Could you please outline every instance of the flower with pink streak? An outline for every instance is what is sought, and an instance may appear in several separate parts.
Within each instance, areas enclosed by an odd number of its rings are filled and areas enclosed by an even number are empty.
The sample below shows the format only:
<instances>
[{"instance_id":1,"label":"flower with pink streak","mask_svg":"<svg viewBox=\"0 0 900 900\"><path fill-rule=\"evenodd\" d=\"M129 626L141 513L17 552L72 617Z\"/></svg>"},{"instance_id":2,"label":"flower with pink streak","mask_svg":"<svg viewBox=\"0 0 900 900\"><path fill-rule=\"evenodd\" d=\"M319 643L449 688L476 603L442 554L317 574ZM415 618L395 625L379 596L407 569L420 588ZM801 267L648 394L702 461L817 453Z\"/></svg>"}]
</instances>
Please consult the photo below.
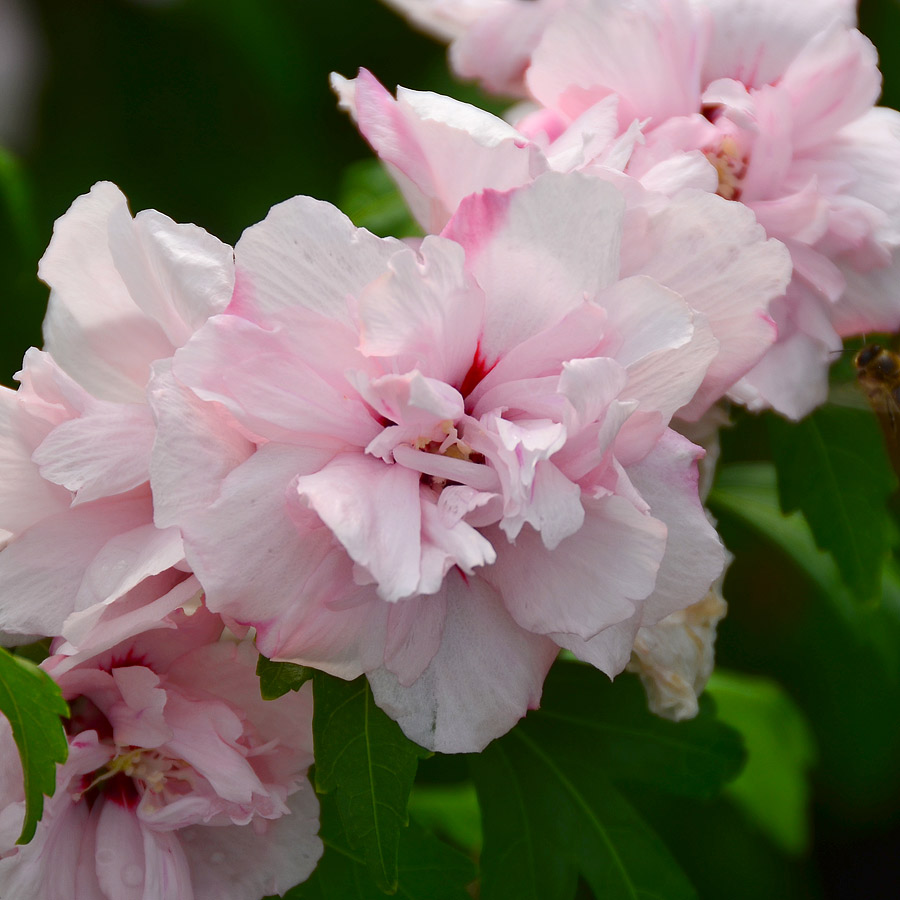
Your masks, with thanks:
<instances>
[{"instance_id":1,"label":"flower with pink streak","mask_svg":"<svg viewBox=\"0 0 900 900\"><path fill-rule=\"evenodd\" d=\"M131 217L124 196L112 184L102 183L77 200L55 226L54 235L40 265L39 275L52 286L45 326L46 351L28 350L16 392L0 387L0 454L5 476L0 486L0 527L11 535L0 555L0 631L16 634L62 634L69 616L103 618L105 607L126 595L133 606L140 595L152 603L178 588L163 605L169 612L198 586L182 584L189 577L178 529L154 527L148 472L155 427L144 393L153 362L170 357L203 320L225 308L233 292L233 250L194 225L179 225L153 210ZM73 623L76 633L86 625Z\"/></svg>"},{"instance_id":2,"label":"flower with pink streak","mask_svg":"<svg viewBox=\"0 0 900 900\"><path fill-rule=\"evenodd\" d=\"M767 309L783 293L790 277L790 262L785 249L766 236L750 211L714 195L715 177L706 159L697 154L671 166L663 163L648 172L641 183L622 173L639 132L634 129L619 137L615 102L599 103L546 146L537 144L495 116L449 98L399 88L396 100L364 69L352 82L334 74L331 80L343 103L396 179L415 215L427 230L440 231L464 198L487 187L502 190L528 183L544 171L579 171L616 184L627 198L621 274L647 274L676 291L706 319L720 347L697 394L678 414L680 419L696 420L738 382L771 349L776 337Z\"/></svg>"},{"instance_id":3,"label":"flower with pink streak","mask_svg":"<svg viewBox=\"0 0 900 900\"><path fill-rule=\"evenodd\" d=\"M229 314L211 318L158 372L149 392L159 428L151 467L157 525L182 527L188 561L205 589L208 607L257 629L257 646L269 657L307 664L348 679L367 673L377 701L418 743L447 752L478 750L539 702L543 678L561 646L613 676L628 663L636 630L701 599L723 566L723 549L697 497L697 459L703 452L667 427L670 417L694 395L718 349L707 323L675 292L647 275L621 277L624 200L615 188L594 178L550 174L521 190L468 197L440 236L427 236L416 248L357 229L334 207L300 196L284 203L244 234L236 248L237 286Z\"/></svg>"},{"instance_id":4,"label":"flower with pink streak","mask_svg":"<svg viewBox=\"0 0 900 900\"><path fill-rule=\"evenodd\" d=\"M521 134L551 153L560 138L611 108L617 120L613 134L624 138L639 122L642 136L633 146L624 170L642 180L671 191L686 182L698 187L697 163L705 164L712 189L751 208L770 235L784 241L792 253L795 276L785 297L771 306L780 339L737 389L737 397L752 408L771 406L790 417L800 417L825 399L828 365L843 336L900 328L900 306L895 289L900 231L900 184L894 163L900 152L900 113L872 107L881 88L876 53L869 41L854 29L856 3L840 0L787 4L774 0L629 0L569 0L543 15L540 35L516 39L533 17L525 3L506 3L503 14L514 48L503 44L480 75L490 89L494 70L516 54L527 56L522 85L534 106L516 125ZM471 25L458 40L475 41L479 29ZM470 55L472 61L489 58L482 43ZM480 74L465 68L466 77Z\"/></svg>"},{"instance_id":5,"label":"flower with pink streak","mask_svg":"<svg viewBox=\"0 0 900 900\"><path fill-rule=\"evenodd\" d=\"M21 771L8 726L2 722L3 772L0 782L0 895L21 900L153 900L254 900L283 892L310 875L323 849L318 836L318 804L305 773L312 760L310 688L271 702L261 700L255 670L257 655L251 643L221 639L222 621L201 607L190 617L174 612L157 631L141 634L80 662L62 655L51 656L42 666L58 683L70 706L68 760L58 772L56 789L31 844L17 848L14 844L24 811Z\"/></svg>"}]
</instances>

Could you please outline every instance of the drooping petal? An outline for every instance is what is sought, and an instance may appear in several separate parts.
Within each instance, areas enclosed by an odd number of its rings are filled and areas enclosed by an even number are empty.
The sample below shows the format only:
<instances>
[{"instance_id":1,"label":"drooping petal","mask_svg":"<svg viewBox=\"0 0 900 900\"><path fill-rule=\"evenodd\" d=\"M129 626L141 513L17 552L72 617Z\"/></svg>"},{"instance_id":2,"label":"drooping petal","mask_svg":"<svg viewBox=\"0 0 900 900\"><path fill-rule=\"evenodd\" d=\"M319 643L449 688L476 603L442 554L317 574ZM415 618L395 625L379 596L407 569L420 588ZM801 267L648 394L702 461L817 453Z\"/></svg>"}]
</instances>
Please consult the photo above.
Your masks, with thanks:
<instances>
[{"instance_id":1,"label":"drooping petal","mask_svg":"<svg viewBox=\"0 0 900 900\"><path fill-rule=\"evenodd\" d=\"M410 739L436 752L478 752L492 740L506 732L528 709L537 707L544 678L558 650L552 641L520 629L507 613L498 595L481 579L466 580L450 572L446 581L447 609L440 649L423 674L410 687L403 687L393 673L384 668L368 673L376 703L398 722Z\"/></svg>"},{"instance_id":2,"label":"drooping petal","mask_svg":"<svg viewBox=\"0 0 900 900\"><path fill-rule=\"evenodd\" d=\"M498 551L497 563L485 571L484 576L501 594L510 613L523 628L545 634L560 632L569 633L588 639L607 627L629 619L653 590L666 546L666 527L662 522L636 510L632 504L619 496L609 496L599 500L584 500L585 519L581 530L562 541L552 552L544 548L537 532L524 528L513 545L501 546L500 539L493 541Z\"/></svg>"}]
</instances>

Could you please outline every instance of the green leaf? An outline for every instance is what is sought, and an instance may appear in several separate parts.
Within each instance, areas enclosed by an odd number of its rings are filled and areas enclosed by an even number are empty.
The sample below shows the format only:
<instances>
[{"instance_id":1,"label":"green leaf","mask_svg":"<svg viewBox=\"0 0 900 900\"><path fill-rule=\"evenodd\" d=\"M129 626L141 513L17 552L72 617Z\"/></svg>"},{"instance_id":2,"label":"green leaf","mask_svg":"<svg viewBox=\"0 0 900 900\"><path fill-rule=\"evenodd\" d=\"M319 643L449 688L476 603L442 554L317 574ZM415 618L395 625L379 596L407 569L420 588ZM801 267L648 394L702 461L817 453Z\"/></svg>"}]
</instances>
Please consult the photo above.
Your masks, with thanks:
<instances>
[{"instance_id":1,"label":"green leaf","mask_svg":"<svg viewBox=\"0 0 900 900\"><path fill-rule=\"evenodd\" d=\"M778 684L767 679L717 669L710 680L707 690L715 697L721 718L740 731L744 737L748 751L748 763L742 773L726 790L750 819L756 823L773 841L789 853L799 854L806 850L809 842L808 804L809 800L808 774L816 756L814 739L802 713Z\"/></svg>"},{"instance_id":2,"label":"green leaf","mask_svg":"<svg viewBox=\"0 0 900 900\"><path fill-rule=\"evenodd\" d=\"M482 900L572 900L580 873L598 897L608 900L696 900L696 893L664 844L606 778L587 737L579 741L547 719L527 729L518 727L471 760L471 767L482 808L485 840L482 856Z\"/></svg>"},{"instance_id":3,"label":"green leaf","mask_svg":"<svg viewBox=\"0 0 900 900\"><path fill-rule=\"evenodd\" d=\"M690 721L675 723L649 713L645 694L636 678L620 678L613 684L595 668L579 663L557 662L546 681L540 710L530 714L522 724L525 731L554 729L579 745L589 747L592 760L610 779L640 781L677 794L709 797L717 794L725 783L738 775L744 760L744 748L739 734L716 718L714 705L708 697L701 698L699 715Z\"/></svg>"},{"instance_id":4,"label":"green leaf","mask_svg":"<svg viewBox=\"0 0 900 900\"><path fill-rule=\"evenodd\" d=\"M398 890L398 849L401 835L408 822L407 804L419 759L429 755L427 751L408 740L396 723L377 707L365 676L349 682L317 672L314 676L314 713L313 720L316 790L321 793L334 792L350 848L360 853L379 887L388 894Z\"/></svg>"},{"instance_id":5,"label":"green leaf","mask_svg":"<svg viewBox=\"0 0 900 900\"><path fill-rule=\"evenodd\" d=\"M429 830L446 837L460 846L474 852L480 851L483 842L480 811L475 787L469 781L462 784L439 785L427 784L414 784L409 803L410 816Z\"/></svg>"},{"instance_id":6,"label":"green leaf","mask_svg":"<svg viewBox=\"0 0 900 900\"><path fill-rule=\"evenodd\" d=\"M43 811L43 795L52 796L56 785L56 763L63 763L67 758L68 744L60 717L68 716L69 712L58 687L48 675L30 662L0 649L0 709L10 722L12 733L20 755L24 777L26 812L22 831L16 843L25 844L32 839Z\"/></svg>"},{"instance_id":7,"label":"green leaf","mask_svg":"<svg viewBox=\"0 0 900 900\"><path fill-rule=\"evenodd\" d=\"M314 670L308 667L285 662L274 662L260 654L257 662L256 673L260 680L260 690L262 698L266 700L278 699L289 691L299 691L303 684L312 679Z\"/></svg>"},{"instance_id":8,"label":"green leaf","mask_svg":"<svg viewBox=\"0 0 900 900\"><path fill-rule=\"evenodd\" d=\"M881 583L881 572L889 547L887 502L898 483L889 465L876 421L869 412L842 407L824 406L799 423L792 424L772 415L770 421L770 438L777 474L782 509L787 513L799 510L803 512L818 546L832 555L845 582L859 600L868 601L876 597Z\"/></svg>"},{"instance_id":9,"label":"green leaf","mask_svg":"<svg viewBox=\"0 0 900 900\"><path fill-rule=\"evenodd\" d=\"M885 670L894 680L900 673L900 649L895 638L900 620L900 573L895 562L889 561L882 571L881 602L877 607L859 604L845 584L831 555L817 548L806 520L799 512L785 515L781 512L777 494L775 469L769 463L741 463L723 467L718 474L715 487L708 499L709 506L719 516L727 515L738 519L767 538L789 556L828 601L857 639L874 651Z\"/></svg>"},{"instance_id":10,"label":"green leaf","mask_svg":"<svg viewBox=\"0 0 900 900\"><path fill-rule=\"evenodd\" d=\"M402 834L399 847L398 879L396 896L410 900L471 900L465 886L475 879L475 868L468 858L412 823ZM325 853L310 879L287 893L284 900L383 900L385 895L376 885L363 859L352 850L341 828L341 818L332 797L321 797L321 836L325 845Z\"/></svg>"},{"instance_id":11,"label":"green leaf","mask_svg":"<svg viewBox=\"0 0 900 900\"><path fill-rule=\"evenodd\" d=\"M413 219L397 186L377 159L365 159L353 164L346 169L342 178L338 205L355 224L381 236L407 237L421 235L421 230Z\"/></svg>"}]
</instances>

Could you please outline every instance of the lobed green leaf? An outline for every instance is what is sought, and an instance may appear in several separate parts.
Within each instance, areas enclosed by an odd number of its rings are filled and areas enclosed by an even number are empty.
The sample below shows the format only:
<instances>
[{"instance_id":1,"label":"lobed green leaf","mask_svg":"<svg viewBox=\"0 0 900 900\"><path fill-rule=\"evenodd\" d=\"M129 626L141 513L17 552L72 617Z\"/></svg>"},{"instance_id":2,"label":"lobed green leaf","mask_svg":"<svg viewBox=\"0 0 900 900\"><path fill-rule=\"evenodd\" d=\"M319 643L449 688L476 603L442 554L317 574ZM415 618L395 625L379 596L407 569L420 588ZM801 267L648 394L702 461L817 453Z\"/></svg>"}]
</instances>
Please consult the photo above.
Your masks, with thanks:
<instances>
[{"instance_id":1,"label":"lobed green leaf","mask_svg":"<svg viewBox=\"0 0 900 900\"><path fill-rule=\"evenodd\" d=\"M0 710L8 719L20 756L24 776L25 814L22 831L16 843L25 844L32 839L43 812L43 796L53 796L56 786L56 764L65 762L68 752L68 743L60 717L68 716L69 711L57 685L48 675L26 659L11 654L0 648Z\"/></svg>"},{"instance_id":2,"label":"lobed green leaf","mask_svg":"<svg viewBox=\"0 0 900 900\"><path fill-rule=\"evenodd\" d=\"M256 673L260 680L260 690L262 698L266 700L275 700L290 691L299 691L303 684L312 679L314 670L308 667L285 662L279 662L273 661L260 654L257 662Z\"/></svg>"},{"instance_id":3,"label":"lobed green leaf","mask_svg":"<svg viewBox=\"0 0 900 900\"><path fill-rule=\"evenodd\" d=\"M377 707L365 676L349 682L317 672L314 676L314 709L313 722L316 790L321 793L334 792L350 850L360 853L380 890L391 894L398 890L398 855L401 836L408 823L407 805L419 758L427 756L428 752L406 738L398 725Z\"/></svg>"},{"instance_id":4,"label":"lobed green leaf","mask_svg":"<svg viewBox=\"0 0 900 900\"><path fill-rule=\"evenodd\" d=\"M881 583L881 571L889 549L888 513L887 502L897 485L897 480L889 465L877 424L871 413L862 410L826 405L798 423L791 423L774 416L770 418L770 439L777 475L782 510L786 513L801 510L806 519L818 546L832 555L844 581L859 600L868 601L877 597Z\"/></svg>"},{"instance_id":5,"label":"lobed green leaf","mask_svg":"<svg viewBox=\"0 0 900 900\"><path fill-rule=\"evenodd\" d=\"M552 730L565 735L567 740L589 752L594 763L612 780L632 780L654 785L670 793L707 797L718 795L725 783L736 777L744 762L744 749L740 734L716 718L714 703L707 697L701 698L699 715L694 719L677 723L660 718L648 711L645 694L636 678L620 678L614 684L593 667L573 662L557 662L546 680L540 710L530 713L521 726L526 732L539 734Z\"/></svg>"},{"instance_id":6,"label":"lobed green leaf","mask_svg":"<svg viewBox=\"0 0 900 900\"><path fill-rule=\"evenodd\" d=\"M482 900L571 900L575 893L579 873L598 896L608 900L696 900L697 894L667 848L622 795L611 784L585 741L573 741L570 733L545 719L531 728L518 727L470 761L482 808L485 839L482 860Z\"/></svg>"},{"instance_id":7,"label":"lobed green leaf","mask_svg":"<svg viewBox=\"0 0 900 900\"><path fill-rule=\"evenodd\" d=\"M413 823L402 834L399 846L399 860L396 896L410 900L471 900L465 887L475 879L475 867L468 858ZM284 900L383 900L385 894L380 890L361 856L352 850L341 826L341 817L333 798L327 795L321 798L321 836L325 845L325 853L310 879L287 893Z\"/></svg>"}]
</instances>

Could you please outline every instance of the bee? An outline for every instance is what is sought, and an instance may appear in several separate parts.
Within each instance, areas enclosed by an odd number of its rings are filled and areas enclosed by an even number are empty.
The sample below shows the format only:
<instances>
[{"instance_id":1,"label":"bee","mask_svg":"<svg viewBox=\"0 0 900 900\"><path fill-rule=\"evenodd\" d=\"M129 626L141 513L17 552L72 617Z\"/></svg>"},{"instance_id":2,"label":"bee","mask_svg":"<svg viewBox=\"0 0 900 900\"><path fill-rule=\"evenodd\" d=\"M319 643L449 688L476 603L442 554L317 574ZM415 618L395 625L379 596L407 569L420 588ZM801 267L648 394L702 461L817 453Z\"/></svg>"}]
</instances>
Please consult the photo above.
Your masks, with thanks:
<instances>
[{"instance_id":1,"label":"bee","mask_svg":"<svg viewBox=\"0 0 900 900\"><path fill-rule=\"evenodd\" d=\"M878 418L885 437L891 461L896 471L900 472L900 354L878 344L873 343L865 346L854 356L854 363L857 370L857 379Z\"/></svg>"}]
</instances>

